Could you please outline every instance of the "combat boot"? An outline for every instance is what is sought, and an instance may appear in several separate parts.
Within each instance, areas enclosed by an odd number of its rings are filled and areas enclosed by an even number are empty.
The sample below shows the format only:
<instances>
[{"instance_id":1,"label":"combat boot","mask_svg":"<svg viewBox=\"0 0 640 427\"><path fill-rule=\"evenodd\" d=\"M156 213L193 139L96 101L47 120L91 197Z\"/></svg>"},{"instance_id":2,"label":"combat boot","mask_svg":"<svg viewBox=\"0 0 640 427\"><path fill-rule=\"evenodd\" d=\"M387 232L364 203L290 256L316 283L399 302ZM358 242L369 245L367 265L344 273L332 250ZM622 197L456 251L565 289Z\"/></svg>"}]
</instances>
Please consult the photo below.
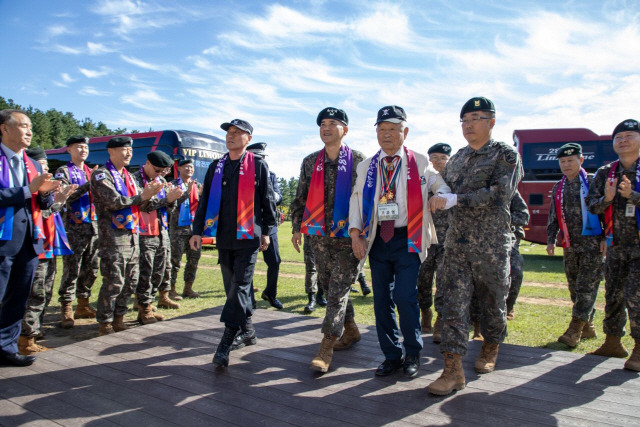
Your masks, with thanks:
<instances>
[{"instance_id":1,"label":"combat boot","mask_svg":"<svg viewBox=\"0 0 640 427\"><path fill-rule=\"evenodd\" d=\"M112 327L114 332L120 332L128 329L128 328L124 322L124 315L116 315L115 314L113 323L111 325Z\"/></svg>"},{"instance_id":2,"label":"combat boot","mask_svg":"<svg viewBox=\"0 0 640 427\"><path fill-rule=\"evenodd\" d=\"M364 274L360 274L357 280L359 283L362 291L362 295L365 296L369 295L372 292L371 289L367 283Z\"/></svg>"},{"instance_id":3,"label":"combat boot","mask_svg":"<svg viewBox=\"0 0 640 427\"><path fill-rule=\"evenodd\" d=\"M257 342L257 338L254 326L253 326L251 317L248 317L246 325L240 331L235 337L232 344L230 348L231 351L235 350L251 345L255 345Z\"/></svg>"},{"instance_id":4,"label":"combat boot","mask_svg":"<svg viewBox=\"0 0 640 427\"><path fill-rule=\"evenodd\" d=\"M481 329L480 322L474 322L473 330L474 329L472 340L483 340L483 337L481 333Z\"/></svg>"},{"instance_id":5,"label":"combat boot","mask_svg":"<svg viewBox=\"0 0 640 427\"><path fill-rule=\"evenodd\" d=\"M304 313L309 314L316 310L316 294L312 292L311 292L309 293L308 294L308 303L304 308Z\"/></svg>"},{"instance_id":6,"label":"combat boot","mask_svg":"<svg viewBox=\"0 0 640 427\"><path fill-rule=\"evenodd\" d=\"M73 313L72 302L63 301L61 304L61 319L60 326L64 329L69 329L74 327L74 317Z\"/></svg>"},{"instance_id":7,"label":"combat boot","mask_svg":"<svg viewBox=\"0 0 640 427\"><path fill-rule=\"evenodd\" d=\"M334 344L333 349L337 351L344 350L349 348L355 343L361 340L361 335L357 326L357 325L353 319L348 321L344 325L344 330L342 335L338 341Z\"/></svg>"},{"instance_id":8,"label":"combat boot","mask_svg":"<svg viewBox=\"0 0 640 427\"><path fill-rule=\"evenodd\" d=\"M605 341L598 349L588 354L608 357L625 358L629 355L627 350L621 342L621 337L606 334Z\"/></svg>"},{"instance_id":9,"label":"combat boot","mask_svg":"<svg viewBox=\"0 0 640 427\"><path fill-rule=\"evenodd\" d=\"M219 367L224 367L228 366L229 362L229 354L235 337L238 331L238 329L226 326L225 329L213 358L213 363Z\"/></svg>"},{"instance_id":10,"label":"combat boot","mask_svg":"<svg viewBox=\"0 0 640 427\"><path fill-rule=\"evenodd\" d=\"M593 325L594 314L592 314L589 319L589 320L585 325L583 328L582 332L581 339L585 339L596 338L597 336L596 330L594 324Z\"/></svg>"},{"instance_id":11,"label":"combat boot","mask_svg":"<svg viewBox=\"0 0 640 427\"><path fill-rule=\"evenodd\" d=\"M325 334L323 338L319 349L317 355L313 359L310 365L310 368L315 371L326 373L330 366L332 360L333 352L333 347L336 341L337 341L337 337L328 335Z\"/></svg>"},{"instance_id":12,"label":"combat boot","mask_svg":"<svg viewBox=\"0 0 640 427\"><path fill-rule=\"evenodd\" d=\"M494 371L497 359L498 353L499 344L495 343L489 343L484 341L482 345L481 352L478 358L476 359L474 368L477 373L489 373Z\"/></svg>"},{"instance_id":13,"label":"combat boot","mask_svg":"<svg viewBox=\"0 0 640 427\"><path fill-rule=\"evenodd\" d=\"M157 311L156 307L153 306L153 304L148 304L150 305L152 309L152 313L154 317L157 321L164 321L165 319L164 315L163 315L158 312Z\"/></svg>"},{"instance_id":14,"label":"combat boot","mask_svg":"<svg viewBox=\"0 0 640 427\"><path fill-rule=\"evenodd\" d=\"M421 308L421 323L422 333L432 333L433 329L432 328L432 318L433 314L431 309L429 308Z\"/></svg>"},{"instance_id":15,"label":"combat boot","mask_svg":"<svg viewBox=\"0 0 640 427\"><path fill-rule=\"evenodd\" d=\"M576 347L580 341L583 329L587 323L579 318L573 317L570 323L568 328L564 334L558 338L558 342L562 343L572 348Z\"/></svg>"},{"instance_id":16,"label":"combat boot","mask_svg":"<svg viewBox=\"0 0 640 427\"><path fill-rule=\"evenodd\" d=\"M173 300L174 301L181 301L184 299L176 292L176 288L175 284L172 284L169 293L169 298Z\"/></svg>"},{"instance_id":17,"label":"combat boot","mask_svg":"<svg viewBox=\"0 0 640 427\"><path fill-rule=\"evenodd\" d=\"M184 288L182 296L188 298L199 298L200 294L196 292L192 289L193 285L193 282L185 282Z\"/></svg>"},{"instance_id":18,"label":"combat boot","mask_svg":"<svg viewBox=\"0 0 640 427\"><path fill-rule=\"evenodd\" d=\"M160 308L175 309L179 309L181 305L171 300L169 295L169 291L161 291L159 292L158 303L158 307Z\"/></svg>"},{"instance_id":19,"label":"combat boot","mask_svg":"<svg viewBox=\"0 0 640 427\"><path fill-rule=\"evenodd\" d=\"M111 322L106 322L104 323L99 323L99 336L102 336L110 334L115 333Z\"/></svg>"},{"instance_id":20,"label":"combat boot","mask_svg":"<svg viewBox=\"0 0 640 427\"><path fill-rule=\"evenodd\" d=\"M430 384L427 388L430 393L441 396L450 394L455 390L460 390L465 389L466 381L461 361L461 355L447 352L443 354L444 357L445 367L440 377L435 381Z\"/></svg>"},{"instance_id":21,"label":"combat boot","mask_svg":"<svg viewBox=\"0 0 640 427\"><path fill-rule=\"evenodd\" d=\"M18 339L18 347L19 353L25 356L31 355L36 353L46 351L50 349L46 347L41 345L40 345L35 342L35 337L29 337L20 335Z\"/></svg>"},{"instance_id":22,"label":"combat boot","mask_svg":"<svg viewBox=\"0 0 640 427\"><path fill-rule=\"evenodd\" d=\"M139 304L138 315L137 321L144 325L156 323L157 319L155 317L150 304Z\"/></svg>"},{"instance_id":23,"label":"combat boot","mask_svg":"<svg viewBox=\"0 0 640 427\"><path fill-rule=\"evenodd\" d=\"M442 322L440 314L438 312L436 319L436 320L433 326L433 334L432 338L434 343L439 344L441 341L441 334Z\"/></svg>"},{"instance_id":24,"label":"combat boot","mask_svg":"<svg viewBox=\"0 0 640 427\"><path fill-rule=\"evenodd\" d=\"M324 295L324 292L319 286L318 291L316 297L316 302L318 306L326 307L327 305L327 301Z\"/></svg>"},{"instance_id":25,"label":"combat boot","mask_svg":"<svg viewBox=\"0 0 640 427\"><path fill-rule=\"evenodd\" d=\"M89 298L78 298L77 301L78 303L75 310L74 318L81 319L94 319L96 316L96 311L89 304Z\"/></svg>"},{"instance_id":26,"label":"combat boot","mask_svg":"<svg viewBox=\"0 0 640 427\"><path fill-rule=\"evenodd\" d=\"M640 371L640 340L636 340L632 353L628 360L625 362L624 367L625 369L635 371Z\"/></svg>"}]
</instances>

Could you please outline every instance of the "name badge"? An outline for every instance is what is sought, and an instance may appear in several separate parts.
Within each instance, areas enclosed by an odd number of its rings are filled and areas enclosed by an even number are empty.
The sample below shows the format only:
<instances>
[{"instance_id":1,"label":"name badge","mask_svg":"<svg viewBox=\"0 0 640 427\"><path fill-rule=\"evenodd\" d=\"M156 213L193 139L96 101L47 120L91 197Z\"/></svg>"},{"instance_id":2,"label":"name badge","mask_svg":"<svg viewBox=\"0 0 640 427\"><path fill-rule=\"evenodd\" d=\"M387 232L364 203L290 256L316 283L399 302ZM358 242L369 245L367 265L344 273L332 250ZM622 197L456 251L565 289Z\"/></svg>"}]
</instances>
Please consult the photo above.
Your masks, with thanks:
<instances>
[{"instance_id":1,"label":"name badge","mask_svg":"<svg viewBox=\"0 0 640 427\"><path fill-rule=\"evenodd\" d=\"M377 207L378 220L381 221L391 220L395 220L399 218L399 207L397 203L391 202L393 203L389 203L379 204Z\"/></svg>"},{"instance_id":2,"label":"name badge","mask_svg":"<svg viewBox=\"0 0 640 427\"><path fill-rule=\"evenodd\" d=\"M635 205L629 203L627 204L626 205L625 216L628 217L634 217L635 215L635 209L636 209Z\"/></svg>"}]
</instances>

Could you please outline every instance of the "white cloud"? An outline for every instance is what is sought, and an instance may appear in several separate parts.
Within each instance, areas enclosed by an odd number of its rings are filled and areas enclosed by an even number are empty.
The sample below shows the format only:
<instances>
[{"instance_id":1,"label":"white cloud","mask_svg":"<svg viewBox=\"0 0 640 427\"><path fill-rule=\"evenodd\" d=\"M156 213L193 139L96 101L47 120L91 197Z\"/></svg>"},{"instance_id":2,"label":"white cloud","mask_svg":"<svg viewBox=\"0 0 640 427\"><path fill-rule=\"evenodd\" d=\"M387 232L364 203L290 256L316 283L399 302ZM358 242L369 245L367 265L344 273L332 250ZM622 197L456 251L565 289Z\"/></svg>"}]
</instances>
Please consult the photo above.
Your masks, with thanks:
<instances>
[{"instance_id":1,"label":"white cloud","mask_svg":"<svg viewBox=\"0 0 640 427\"><path fill-rule=\"evenodd\" d=\"M88 52L91 55L98 55L113 52L113 49L107 48L104 44L91 42L87 42L87 46Z\"/></svg>"},{"instance_id":2,"label":"white cloud","mask_svg":"<svg viewBox=\"0 0 640 427\"><path fill-rule=\"evenodd\" d=\"M82 50L83 49L75 48L59 44L56 44L45 50L50 50L56 52L64 54L75 55L79 55L83 53Z\"/></svg>"},{"instance_id":3,"label":"white cloud","mask_svg":"<svg viewBox=\"0 0 640 427\"><path fill-rule=\"evenodd\" d=\"M81 89L77 92L81 95L88 96L109 96L112 94L109 92L100 90L95 88L91 86L86 86Z\"/></svg>"},{"instance_id":4,"label":"white cloud","mask_svg":"<svg viewBox=\"0 0 640 427\"><path fill-rule=\"evenodd\" d=\"M61 73L61 77L64 82L66 83L70 83L76 80L72 79L68 73Z\"/></svg>"},{"instance_id":5,"label":"white cloud","mask_svg":"<svg viewBox=\"0 0 640 427\"><path fill-rule=\"evenodd\" d=\"M150 63L137 58L123 55L120 55L120 58L124 61L128 63L144 69L155 71L159 71L163 68L161 66L153 64Z\"/></svg>"},{"instance_id":6,"label":"white cloud","mask_svg":"<svg viewBox=\"0 0 640 427\"><path fill-rule=\"evenodd\" d=\"M63 25L53 25L46 28L46 35L51 38L59 36L64 34L68 34L72 32L65 26Z\"/></svg>"},{"instance_id":7,"label":"white cloud","mask_svg":"<svg viewBox=\"0 0 640 427\"><path fill-rule=\"evenodd\" d=\"M110 69L104 66L103 66L98 70L91 70L80 67L79 66L79 70L85 77L90 78L98 78L106 75L110 73Z\"/></svg>"}]
</instances>

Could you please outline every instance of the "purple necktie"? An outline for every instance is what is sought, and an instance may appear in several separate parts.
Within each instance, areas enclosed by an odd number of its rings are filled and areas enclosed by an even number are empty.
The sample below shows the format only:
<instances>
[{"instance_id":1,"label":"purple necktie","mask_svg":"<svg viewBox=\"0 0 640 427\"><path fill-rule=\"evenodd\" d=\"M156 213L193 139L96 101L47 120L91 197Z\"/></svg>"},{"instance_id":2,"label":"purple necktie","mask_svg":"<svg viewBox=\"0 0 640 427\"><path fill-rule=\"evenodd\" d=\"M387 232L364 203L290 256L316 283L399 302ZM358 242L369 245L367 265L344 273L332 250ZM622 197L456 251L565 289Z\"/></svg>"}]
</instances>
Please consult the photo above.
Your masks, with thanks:
<instances>
[{"instance_id":1,"label":"purple necktie","mask_svg":"<svg viewBox=\"0 0 640 427\"><path fill-rule=\"evenodd\" d=\"M385 220L381 222L380 229L380 236L385 243L388 243L392 238L394 234L394 228L395 220ZM389 178L393 175L393 168L389 169L389 166L393 165L393 160L395 156L386 156L384 159L386 163L385 168L385 172ZM394 194L393 198L390 200L388 200L389 202L395 200L395 185L393 185L390 189Z\"/></svg>"}]
</instances>

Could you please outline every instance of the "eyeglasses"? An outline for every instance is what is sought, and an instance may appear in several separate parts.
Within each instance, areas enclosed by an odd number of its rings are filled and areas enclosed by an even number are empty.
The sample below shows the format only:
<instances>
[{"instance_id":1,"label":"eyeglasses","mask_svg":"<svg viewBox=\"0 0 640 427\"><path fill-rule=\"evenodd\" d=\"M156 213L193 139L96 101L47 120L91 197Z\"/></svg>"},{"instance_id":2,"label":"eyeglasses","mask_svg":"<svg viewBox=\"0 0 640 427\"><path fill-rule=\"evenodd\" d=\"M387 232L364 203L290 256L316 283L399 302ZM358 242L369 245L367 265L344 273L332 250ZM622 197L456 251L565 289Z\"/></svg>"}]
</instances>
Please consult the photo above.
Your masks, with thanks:
<instances>
[{"instance_id":1,"label":"eyeglasses","mask_svg":"<svg viewBox=\"0 0 640 427\"><path fill-rule=\"evenodd\" d=\"M489 120L492 118L488 117L472 117L474 118L460 119L460 123L463 125L471 123L475 124L476 123L480 120Z\"/></svg>"}]
</instances>

